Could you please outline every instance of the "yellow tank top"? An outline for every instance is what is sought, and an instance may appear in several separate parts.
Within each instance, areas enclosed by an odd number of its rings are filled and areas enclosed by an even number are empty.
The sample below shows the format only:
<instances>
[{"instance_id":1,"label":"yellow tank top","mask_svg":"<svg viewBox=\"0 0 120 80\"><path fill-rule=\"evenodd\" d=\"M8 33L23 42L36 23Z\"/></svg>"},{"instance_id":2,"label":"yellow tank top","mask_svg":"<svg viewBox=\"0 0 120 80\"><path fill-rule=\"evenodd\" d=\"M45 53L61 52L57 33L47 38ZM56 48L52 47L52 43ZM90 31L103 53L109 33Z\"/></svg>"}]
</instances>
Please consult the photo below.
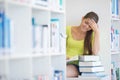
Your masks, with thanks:
<instances>
[{"instance_id":1,"label":"yellow tank top","mask_svg":"<svg viewBox=\"0 0 120 80\"><path fill-rule=\"evenodd\" d=\"M67 38L66 45L66 53L67 57L71 58L75 56L82 55L83 55L83 49L84 45L83 47L84 43L84 40L77 40L73 39L71 32L71 26L67 26L66 29Z\"/></svg>"},{"instance_id":2,"label":"yellow tank top","mask_svg":"<svg viewBox=\"0 0 120 80\"><path fill-rule=\"evenodd\" d=\"M66 33L67 37L66 42L66 56L70 58L71 58L75 56L83 55L84 47L84 40L77 40L73 39L71 32L71 27L73 26L67 26L66 29ZM70 62L67 64L74 64L78 65L78 59L77 61ZM93 36L94 38L94 33L93 31L92 38L92 44L94 40Z\"/></svg>"}]
</instances>

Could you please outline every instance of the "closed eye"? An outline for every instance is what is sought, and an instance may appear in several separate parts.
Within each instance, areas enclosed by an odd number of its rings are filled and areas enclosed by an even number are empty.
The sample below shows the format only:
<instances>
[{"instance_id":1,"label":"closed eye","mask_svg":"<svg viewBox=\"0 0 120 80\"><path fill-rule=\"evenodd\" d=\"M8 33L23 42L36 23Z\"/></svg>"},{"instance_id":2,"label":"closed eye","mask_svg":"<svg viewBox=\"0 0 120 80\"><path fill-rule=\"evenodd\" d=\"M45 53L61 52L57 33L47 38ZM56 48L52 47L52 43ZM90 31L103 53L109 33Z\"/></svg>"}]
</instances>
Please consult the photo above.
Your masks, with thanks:
<instances>
[{"instance_id":1,"label":"closed eye","mask_svg":"<svg viewBox=\"0 0 120 80\"><path fill-rule=\"evenodd\" d=\"M90 24L86 21L85 20L85 24L89 25Z\"/></svg>"}]
</instances>

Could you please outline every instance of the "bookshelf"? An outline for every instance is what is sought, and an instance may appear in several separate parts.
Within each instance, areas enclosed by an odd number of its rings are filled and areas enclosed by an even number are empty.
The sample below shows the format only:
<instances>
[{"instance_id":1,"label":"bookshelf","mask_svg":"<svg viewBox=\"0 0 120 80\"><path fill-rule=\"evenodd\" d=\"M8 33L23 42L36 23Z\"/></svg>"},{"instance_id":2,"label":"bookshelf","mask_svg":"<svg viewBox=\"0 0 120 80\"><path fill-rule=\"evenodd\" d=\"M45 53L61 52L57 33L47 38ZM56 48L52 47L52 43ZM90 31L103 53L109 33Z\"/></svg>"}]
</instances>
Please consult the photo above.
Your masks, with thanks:
<instances>
[{"instance_id":1,"label":"bookshelf","mask_svg":"<svg viewBox=\"0 0 120 80\"><path fill-rule=\"evenodd\" d=\"M65 1L63 0L54 0L56 1L50 0L0 0L0 18L1 20L1 13L4 12L4 16L6 17L2 18L2 19L6 19L2 22L0 21L0 29L3 29L1 25L1 24L5 26L4 31L4 36L3 40L0 34L0 80L42 80L52 80L55 78L62 77L63 79L61 80L65 80L66 73L66 69L65 65L66 65L65 61L66 57L66 45L65 47L66 41L66 35L65 37L66 32L65 28L66 24ZM54 23L52 24L56 26L51 25L53 21L50 19L56 19Z\"/></svg>"},{"instance_id":2,"label":"bookshelf","mask_svg":"<svg viewBox=\"0 0 120 80\"><path fill-rule=\"evenodd\" d=\"M112 79L113 80L119 80L120 76L119 74L120 68L120 62L119 64L120 60L119 58L120 56L120 25L119 27L120 23L120 10L119 12L120 6L119 7L120 3L120 0L111 0L111 66L112 64L111 69L111 71L112 75L111 73Z\"/></svg>"}]
</instances>

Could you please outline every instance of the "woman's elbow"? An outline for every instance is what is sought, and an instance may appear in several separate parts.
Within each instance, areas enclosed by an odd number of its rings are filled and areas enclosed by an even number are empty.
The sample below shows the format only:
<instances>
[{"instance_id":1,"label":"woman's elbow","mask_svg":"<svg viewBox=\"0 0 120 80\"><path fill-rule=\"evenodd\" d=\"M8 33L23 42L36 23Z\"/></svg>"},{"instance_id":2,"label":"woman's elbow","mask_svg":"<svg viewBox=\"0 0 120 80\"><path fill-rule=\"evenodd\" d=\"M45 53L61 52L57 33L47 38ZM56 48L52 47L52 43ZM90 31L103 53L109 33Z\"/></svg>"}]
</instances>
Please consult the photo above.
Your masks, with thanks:
<instances>
[{"instance_id":1,"label":"woman's elbow","mask_svg":"<svg viewBox=\"0 0 120 80\"><path fill-rule=\"evenodd\" d=\"M100 48L96 49L95 49L91 52L93 52L93 55L97 55L99 53L100 49Z\"/></svg>"}]
</instances>

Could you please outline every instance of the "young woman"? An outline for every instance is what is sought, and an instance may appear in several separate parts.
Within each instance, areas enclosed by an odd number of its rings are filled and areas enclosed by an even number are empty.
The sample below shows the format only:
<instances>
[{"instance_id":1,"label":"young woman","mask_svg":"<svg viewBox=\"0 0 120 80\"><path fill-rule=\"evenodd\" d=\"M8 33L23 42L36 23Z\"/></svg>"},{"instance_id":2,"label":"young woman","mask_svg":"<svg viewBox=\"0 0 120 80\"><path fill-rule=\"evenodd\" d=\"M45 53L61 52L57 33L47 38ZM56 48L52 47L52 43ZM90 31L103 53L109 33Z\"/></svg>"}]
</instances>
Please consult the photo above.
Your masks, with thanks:
<instances>
[{"instance_id":1,"label":"young woman","mask_svg":"<svg viewBox=\"0 0 120 80\"><path fill-rule=\"evenodd\" d=\"M67 36L66 47L66 54L67 52L66 56L67 55L66 59L69 59L75 56L84 55L96 55L99 51L100 46L99 37L99 31L98 26L97 24L99 19L98 15L94 12L90 12L86 14L82 19L82 21L80 25L78 26L67 26L66 31ZM80 75L79 70L78 61L75 61L67 63L67 77L78 77L76 76Z\"/></svg>"}]
</instances>

